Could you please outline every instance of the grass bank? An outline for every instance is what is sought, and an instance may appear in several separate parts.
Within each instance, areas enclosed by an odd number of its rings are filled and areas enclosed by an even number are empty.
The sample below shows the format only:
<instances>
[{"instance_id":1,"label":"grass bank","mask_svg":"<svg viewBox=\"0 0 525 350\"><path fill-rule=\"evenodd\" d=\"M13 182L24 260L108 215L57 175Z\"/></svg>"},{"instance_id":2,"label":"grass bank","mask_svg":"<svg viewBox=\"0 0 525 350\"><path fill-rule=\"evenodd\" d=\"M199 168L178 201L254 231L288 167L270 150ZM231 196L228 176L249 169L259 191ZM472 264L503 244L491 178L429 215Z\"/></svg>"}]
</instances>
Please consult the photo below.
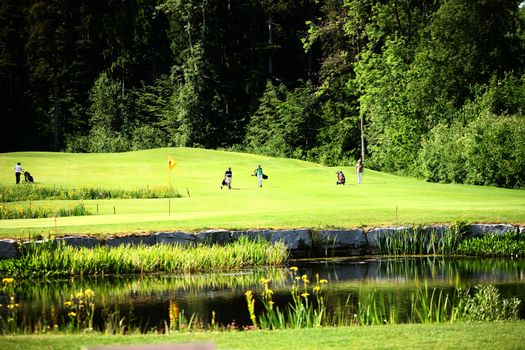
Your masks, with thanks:
<instances>
[{"instance_id":1,"label":"grass bank","mask_svg":"<svg viewBox=\"0 0 525 350\"><path fill-rule=\"evenodd\" d=\"M57 350L65 350L82 349L89 346L137 344L198 343L214 343L217 349L246 349L248 345L251 350L286 349L393 349L459 349L463 350L488 348L493 349L522 349L525 342L525 322L494 322L443 324L414 324L379 326L345 327L266 331L232 332L211 332L177 333L166 335L130 335L126 336L114 335L36 335L6 336L0 337L0 348L4 350L38 349Z\"/></svg>"},{"instance_id":2,"label":"grass bank","mask_svg":"<svg viewBox=\"0 0 525 350\"><path fill-rule=\"evenodd\" d=\"M86 233L95 234L164 230L197 230L207 228L222 228L229 229L309 227L318 228L447 223L459 219L469 222L494 222L525 223L525 191L476 186L435 184L373 171L366 169L363 185L357 185L352 164L335 168L302 161L223 151L183 148L172 148L113 154L77 154L36 152L0 153L0 185L14 186L13 166L18 162L33 174L38 186L66 188L104 188L118 190L134 190L146 187L173 186L181 198L84 200L84 204L89 211L98 214L90 217L77 217L38 219L0 220L0 237L26 237L30 234L40 234L52 231L58 234ZM219 188L226 167L233 167L233 187L230 191ZM251 175L258 164L262 165L264 172L269 175L262 188L258 188L256 179ZM34 205L65 207L72 201L62 200L35 201ZM347 186L336 186L336 170L343 170L347 177ZM178 164L169 174L167 164L170 155Z\"/></svg>"}]
</instances>

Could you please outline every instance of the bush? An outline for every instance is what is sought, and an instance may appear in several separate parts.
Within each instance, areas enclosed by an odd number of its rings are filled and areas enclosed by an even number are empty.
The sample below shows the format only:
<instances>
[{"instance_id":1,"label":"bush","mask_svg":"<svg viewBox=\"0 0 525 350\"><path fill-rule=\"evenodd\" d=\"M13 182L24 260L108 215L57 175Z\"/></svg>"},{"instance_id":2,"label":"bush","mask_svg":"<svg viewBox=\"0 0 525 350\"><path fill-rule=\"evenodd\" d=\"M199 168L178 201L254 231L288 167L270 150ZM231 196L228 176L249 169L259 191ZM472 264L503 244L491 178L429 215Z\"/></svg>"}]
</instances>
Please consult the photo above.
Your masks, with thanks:
<instances>
[{"instance_id":1,"label":"bush","mask_svg":"<svg viewBox=\"0 0 525 350\"><path fill-rule=\"evenodd\" d=\"M490 114L485 114L480 116L463 126L457 123L449 127L441 125L433 129L427 137L419 154L419 174L429 181L451 183L466 183L478 185L491 185L510 188L520 188L525 186L525 117L513 116L497 116Z\"/></svg>"},{"instance_id":2,"label":"bush","mask_svg":"<svg viewBox=\"0 0 525 350\"><path fill-rule=\"evenodd\" d=\"M477 237L462 241L458 246L457 251L458 254L490 257L521 257L525 256L525 235L517 233L509 233L503 236L499 235L486 235L481 237Z\"/></svg>"}]
</instances>

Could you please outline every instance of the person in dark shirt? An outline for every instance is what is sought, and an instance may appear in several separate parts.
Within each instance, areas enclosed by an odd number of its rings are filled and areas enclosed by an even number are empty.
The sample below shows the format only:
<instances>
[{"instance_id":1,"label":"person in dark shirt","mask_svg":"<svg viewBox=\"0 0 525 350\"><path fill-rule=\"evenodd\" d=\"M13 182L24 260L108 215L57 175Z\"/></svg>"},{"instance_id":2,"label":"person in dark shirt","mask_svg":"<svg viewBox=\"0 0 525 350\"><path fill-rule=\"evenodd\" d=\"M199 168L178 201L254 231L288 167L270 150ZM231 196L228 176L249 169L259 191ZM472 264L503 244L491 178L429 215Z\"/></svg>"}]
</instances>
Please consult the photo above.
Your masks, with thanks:
<instances>
[{"instance_id":1,"label":"person in dark shirt","mask_svg":"<svg viewBox=\"0 0 525 350\"><path fill-rule=\"evenodd\" d=\"M229 190L230 188L231 190L232 176L232 172L231 167L227 167L229 168L225 171L224 181L223 179L223 185L221 186L221 190L223 186L227 186Z\"/></svg>"}]
</instances>

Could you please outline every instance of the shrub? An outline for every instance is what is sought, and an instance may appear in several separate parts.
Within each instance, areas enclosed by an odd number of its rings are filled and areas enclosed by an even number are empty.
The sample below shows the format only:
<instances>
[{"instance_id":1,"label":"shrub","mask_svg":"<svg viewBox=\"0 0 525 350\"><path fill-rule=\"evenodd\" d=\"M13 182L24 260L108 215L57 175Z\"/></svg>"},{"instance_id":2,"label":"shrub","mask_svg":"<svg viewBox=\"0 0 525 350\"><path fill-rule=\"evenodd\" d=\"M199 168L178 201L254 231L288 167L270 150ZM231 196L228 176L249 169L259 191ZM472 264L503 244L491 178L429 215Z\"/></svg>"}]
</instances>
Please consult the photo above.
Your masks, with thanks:
<instances>
[{"instance_id":1,"label":"shrub","mask_svg":"<svg viewBox=\"0 0 525 350\"><path fill-rule=\"evenodd\" d=\"M458 246L456 251L458 254L491 257L521 257L525 256L525 235L517 233L508 233L504 235L485 235L481 237L477 237L462 241Z\"/></svg>"},{"instance_id":2,"label":"shrub","mask_svg":"<svg viewBox=\"0 0 525 350\"><path fill-rule=\"evenodd\" d=\"M433 129L426 138L419 153L419 174L429 181L444 182L466 183L478 185L492 185L511 188L517 188L525 186L525 117L513 116L498 116L486 113L477 117L466 125L456 123L449 127L440 125Z\"/></svg>"}]
</instances>

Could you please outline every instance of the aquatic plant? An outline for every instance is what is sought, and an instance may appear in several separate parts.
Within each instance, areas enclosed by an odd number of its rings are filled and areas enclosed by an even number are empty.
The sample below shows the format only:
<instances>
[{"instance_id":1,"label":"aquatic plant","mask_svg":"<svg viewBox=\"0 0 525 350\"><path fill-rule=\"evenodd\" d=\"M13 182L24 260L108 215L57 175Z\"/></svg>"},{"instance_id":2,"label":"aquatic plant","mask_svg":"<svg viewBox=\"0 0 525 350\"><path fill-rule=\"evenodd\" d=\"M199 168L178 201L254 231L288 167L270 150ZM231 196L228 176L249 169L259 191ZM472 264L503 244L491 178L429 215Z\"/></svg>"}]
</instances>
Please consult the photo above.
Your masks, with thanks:
<instances>
[{"instance_id":1,"label":"aquatic plant","mask_svg":"<svg viewBox=\"0 0 525 350\"><path fill-rule=\"evenodd\" d=\"M291 288L292 301L285 305L277 305L272 298L273 293L268 286L270 281L265 279L261 281L264 287L258 299L262 305L262 310L259 314L255 313L256 298L251 290L246 293L248 308L253 327L264 329L305 328L324 326L370 325L407 323L433 323L471 321L514 320L518 319L520 301L516 298L506 299L501 297L495 286L479 286L475 288L473 293L471 290L464 291L458 288L450 292L437 288L429 289L426 285L413 291L410 296L410 313L407 319L402 317L402 312L396 307L395 296L391 294L368 292L359 294L356 305L348 296L345 305L339 305L334 309L327 309L322 291L322 285L327 280L321 280L316 276L317 283L314 288L309 287L310 280L306 275L296 276L292 270L293 280Z\"/></svg>"},{"instance_id":2,"label":"aquatic plant","mask_svg":"<svg viewBox=\"0 0 525 350\"><path fill-rule=\"evenodd\" d=\"M379 241L379 246L380 252L384 254L395 255L426 254L439 254L444 255L453 253L462 238L462 231L454 229L447 229L442 232L438 232L433 229L427 231L419 227L391 232L381 237Z\"/></svg>"},{"instance_id":3,"label":"aquatic plant","mask_svg":"<svg viewBox=\"0 0 525 350\"><path fill-rule=\"evenodd\" d=\"M95 300L94 302L95 293L90 288L85 291L80 291L70 297L64 304L67 313L68 319L66 326L71 331L75 330L85 332L93 332L93 320L95 309Z\"/></svg>"},{"instance_id":4,"label":"aquatic plant","mask_svg":"<svg viewBox=\"0 0 525 350\"><path fill-rule=\"evenodd\" d=\"M471 294L469 290L460 293L459 302L456 307L458 318L464 321L496 321L519 320L519 306L521 302L518 298L502 298L497 288L491 285L484 286L480 285L473 288L475 293Z\"/></svg>"},{"instance_id":5,"label":"aquatic plant","mask_svg":"<svg viewBox=\"0 0 525 350\"><path fill-rule=\"evenodd\" d=\"M0 295L0 334L4 334L9 333L13 334L19 331L18 320L19 303L17 302L15 290L16 290L16 280L11 277L7 277L2 279L2 292Z\"/></svg>"},{"instance_id":6,"label":"aquatic plant","mask_svg":"<svg viewBox=\"0 0 525 350\"><path fill-rule=\"evenodd\" d=\"M326 279L319 279L318 275L314 276L316 281L313 287L307 275L297 276L297 267L291 267L290 270L292 285L290 292L291 296L291 302L281 308L274 303L273 298L273 291L270 287L271 280L265 278L261 279L263 290L259 296L259 300L262 304L263 310L259 315L255 315L255 298L251 290L246 292L246 297L251 320L253 327L266 329L303 328L318 327L327 325L327 310L324 300L322 286L328 282Z\"/></svg>"},{"instance_id":7,"label":"aquatic plant","mask_svg":"<svg viewBox=\"0 0 525 350\"><path fill-rule=\"evenodd\" d=\"M0 260L0 275L9 273L17 277L95 275L161 272L159 271L188 273L202 271L213 271L236 270L258 266L281 266L289 255L285 244L281 242L271 243L264 240L251 241L247 239L242 239L226 245L190 245L190 246L162 244L151 246L131 246L84 248L79 248L68 246L57 240L51 239L43 242L30 242L23 245L18 259Z\"/></svg>"},{"instance_id":8,"label":"aquatic plant","mask_svg":"<svg viewBox=\"0 0 525 350\"><path fill-rule=\"evenodd\" d=\"M525 235L517 233L508 233L504 235L489 234L479 237L470 238L461 242L458 246L456 250L457 253L463 255L469 255L489 257L521 257L525 256Z\"/></svg>"}]
</instances>

